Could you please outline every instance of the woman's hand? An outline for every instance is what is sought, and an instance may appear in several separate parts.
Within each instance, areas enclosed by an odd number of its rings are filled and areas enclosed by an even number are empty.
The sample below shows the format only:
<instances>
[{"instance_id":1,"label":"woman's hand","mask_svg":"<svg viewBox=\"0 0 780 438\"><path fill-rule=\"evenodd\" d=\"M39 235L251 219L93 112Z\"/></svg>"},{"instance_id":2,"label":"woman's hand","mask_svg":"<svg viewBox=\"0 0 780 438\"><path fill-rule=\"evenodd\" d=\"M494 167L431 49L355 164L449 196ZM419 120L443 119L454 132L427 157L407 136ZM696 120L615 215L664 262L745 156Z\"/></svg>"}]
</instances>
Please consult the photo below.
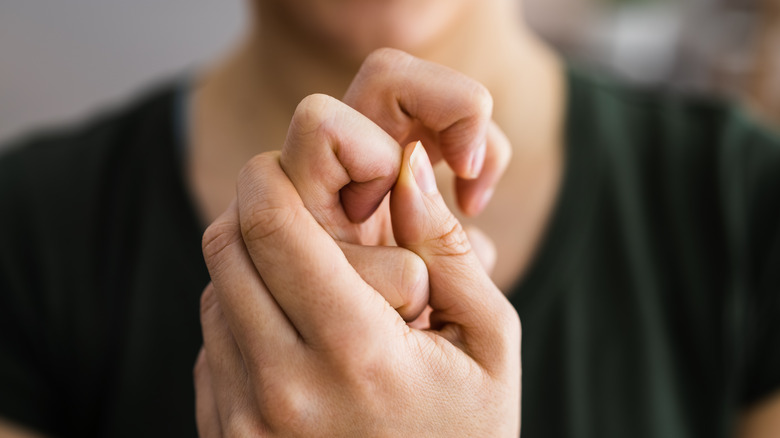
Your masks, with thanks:
<instances>
[{"instance_id":1,"label":"woman's hand","mask_svg":"<svg viewBox=\"0 0 780 438\"><path fill-rule=\"evenodd\" d=\"M439 65L418 59L397 50L381 49L369 56L353 81L342 102L324 95L312 95L303 100L295 111L281 155L281 166L298 191L305 205L334 239L355 244L374 245L389 244L393 241L387 205L380 205L399 175L402 145L414 140L422 140L434 163L442 156L457 174L456 193L460 208L467 214L478 214L489 199L510 159L511 149L508 139L491 120L492 98L484 86L460 73Z\"/></svg>"},{"instance_id":2,"label":"woman's hand","mask_svg":"<svg viewBox=\"0 0 780 438\"><path fill-rule=\"evenodd\" d=\"M267 153L250 161L239 178L237 202L211 226L204 237L204 253L214 283L203 295L204 348L196 368L199 428L203 436L232 436L250 431L287 436L405 434L412 431L451 436L455 433L495 436L499 430L515 435L519 416L519 327L515 312L482 270L463 232L437 193L420 193L410 176L410 147L403 156L397 140L416 134L431 141L430 151L445 157L460 176L472 178L484 152L483 170L476 179L459 179L459 202L475 212L493 188L509 157L506 139L489 121L482 87L455 72L385 49L368 59L345 99L366 115L328 96L310 96L298 106L281 156ZM389 204L386 195L394 183L392 224L400 247L362 246L392 242ZM401 318L412 321L429 301L434 331L409 328L428 327L428 314L407 326ZM420 146L414 157L428 157Z\"/></svg>"},{"instance_id":3,"label":"woman's hand","mask_svg":"<svg viewBox=\"0 0 780 438\"><path fill-rule=\"evenodd\" d=\"M518 317L502 293L494 286L473 253L467 237L438 194L427 154L418 143L405 147L400 174L392 194L391 217L403 217L405 221L393 224L397 243L420 257L427 264L430 281L431 330L411 329L381 295L359 276L337 245L310 213L273 153L256 157L242 175L238 202L209 227L204 238L204 253L213 282L202 298L204 349L196 367L199 430L202 436L517 436L519 432L520 333Z\"/></svg>"}]
</instances>

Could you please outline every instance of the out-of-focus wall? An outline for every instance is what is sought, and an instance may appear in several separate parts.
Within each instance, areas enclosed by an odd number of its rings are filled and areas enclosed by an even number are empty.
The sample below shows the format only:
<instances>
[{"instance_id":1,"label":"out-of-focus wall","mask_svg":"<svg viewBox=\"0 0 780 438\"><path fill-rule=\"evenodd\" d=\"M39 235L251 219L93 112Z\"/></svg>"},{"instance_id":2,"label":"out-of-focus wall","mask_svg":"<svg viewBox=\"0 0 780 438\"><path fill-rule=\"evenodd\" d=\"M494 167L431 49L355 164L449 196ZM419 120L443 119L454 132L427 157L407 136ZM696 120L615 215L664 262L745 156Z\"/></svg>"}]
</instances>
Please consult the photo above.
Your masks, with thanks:
<instances>
[{"instance_id":1,"label":"out-of-focus wall","mask_svg":"<svg viewBox=\"0 0 780 438\"><path fill-rule=\"evenodd\" d=\"M767 14L762 3L776 2L774 0L526 0L528 19L538 32L572 57L627 81L647 85L658 85L688 91L728 93L742 88L742 83L755 67L755 45L759 30Z\"/></svg>"},{"instance_id":2,"label":"out-of-focus wall","mask_svg":"<svg viewBox=\"0 0 780 438\"><path fill-rule=\"evenodd\" d=\"M561 51L581 63L629 82L685 92L716 94L742 100L760 116L780 126L780 0L526 0L526 16L532 27Z\"/></svg>"},{"instance_id":3,"label":"out-of-focus wall","mask_svg":"<svg viewBox=\"0 0 780 438\"><path fill-rule=\"evenodd\" d=\"M76 120L115 102L124 100L135 91L164 77L182 73L205 62L220 53L242 30L244 22L244 0L64 0L60 1L0 0L0 142L37 126Z\"/></svg>"},{"instance_id":4,"label":"out-of-focus wall","mask_svg":"<svg viewBox=\"0 0 780 438\"><path fill-rule=\"evenodd\" d=\"M145 85L202 64L223 51L244 27L244 0L64 0L58 1L0 0L0 145L2 140L37 126L75 120L132 94ZM780 123L780 14L776 5L779 0L515 0L524 2L526 20L547 40L566 55L630 82L682 89L746 96L756 109L772 112ZM764 43L755 39L764 34Z\"/></svg>"}]
</instances>

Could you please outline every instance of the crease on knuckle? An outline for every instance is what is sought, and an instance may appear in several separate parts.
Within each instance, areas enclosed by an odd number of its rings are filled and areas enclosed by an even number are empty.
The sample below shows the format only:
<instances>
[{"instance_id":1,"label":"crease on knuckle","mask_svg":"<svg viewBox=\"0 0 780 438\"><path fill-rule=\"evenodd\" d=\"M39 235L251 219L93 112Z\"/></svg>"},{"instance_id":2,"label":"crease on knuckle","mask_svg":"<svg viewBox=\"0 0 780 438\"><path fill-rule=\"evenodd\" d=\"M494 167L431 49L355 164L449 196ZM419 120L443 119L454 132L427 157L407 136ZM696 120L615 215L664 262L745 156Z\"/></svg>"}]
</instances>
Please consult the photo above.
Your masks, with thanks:
<instances>
[{"instance_id":1,"label":"crease on knuckle","mask_svg":"<svg viewBox=\"0 0 780 438\"><path fill-rule=\"evenodd\" d=\"M220 264L220 260L224 258L223 255L227 249L241 239L238 228L235 223L218 221L211 224L204 233L202 239L202 251L207 264L212 267L216 267Z\"/></svg>"},{"instance_id":2,"label":"crease on knuckle","mask_svg":"<svg viewBox=\"0 0 780 438\"><path fill-rule=\"evenodd\" d=\"M446 231L438 236L428 240L427 246L434 248L433 255L440 256L464 256L472 252L471 245L465 232L459 222L451 217L447 222Z\"/></svg>"},{"instance_id":3,"label":"crease on knuckle","mask_svg":"<svg viewBox=\"0 0 780 438\"><path fill-rule=\"evenodd\" d=\"M245 220L241 220L241 231L246 242L261 242L270 239L279 234L291 228L297 219L298 209L290 206L268 206L262 207L256 206Z\"/></svg>"},{"instance_id":4,"label":"crease on knuckle","mask_svg":"<svg viewBox=\"0 0 780 438\"><path fill-rule=\"evenodd\" d=\"M267 153L257 154L252 157L243 165L238 174L237 185L239 188L245 185L247 181L251 181L256 180L258 175L263 175L267 172L267 168L270 162L275 159L274 157L275 153Z\"/></svg>"}]
</instances>

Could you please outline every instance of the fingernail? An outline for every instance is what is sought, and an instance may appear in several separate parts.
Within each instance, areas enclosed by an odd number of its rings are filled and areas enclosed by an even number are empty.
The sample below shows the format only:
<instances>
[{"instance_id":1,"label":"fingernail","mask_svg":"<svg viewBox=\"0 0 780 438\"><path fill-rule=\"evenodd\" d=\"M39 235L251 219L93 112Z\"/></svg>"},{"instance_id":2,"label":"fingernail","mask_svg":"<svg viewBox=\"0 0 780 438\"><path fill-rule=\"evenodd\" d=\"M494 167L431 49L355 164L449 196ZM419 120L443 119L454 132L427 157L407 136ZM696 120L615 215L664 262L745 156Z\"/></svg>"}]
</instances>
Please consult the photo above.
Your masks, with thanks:
<instances>
[{"instance_id":1,"label":"fingernail","mask_svg":"<svg viewBox=\"0 0 780 438\"><path fill-rule=\"evenodd\" d=\"M469 174L471 178L476 178L480 173L482 169L485 160L486 150L486 143L482 143L473 153L471 157L470 170Z\"/></svg>"},{"instance_id":2,"label":"fingernail","mask_svg":"<svg viewBox=\"0 0 780 438\"><path fill-rule=\"evenodd\" d=\"M435 193L437 189L435 178L431 164L422 144L418 141L415 145L414 149L410 157L410 163L415 180L419 188L426 193Z\"/></svg>"}]
</instances>

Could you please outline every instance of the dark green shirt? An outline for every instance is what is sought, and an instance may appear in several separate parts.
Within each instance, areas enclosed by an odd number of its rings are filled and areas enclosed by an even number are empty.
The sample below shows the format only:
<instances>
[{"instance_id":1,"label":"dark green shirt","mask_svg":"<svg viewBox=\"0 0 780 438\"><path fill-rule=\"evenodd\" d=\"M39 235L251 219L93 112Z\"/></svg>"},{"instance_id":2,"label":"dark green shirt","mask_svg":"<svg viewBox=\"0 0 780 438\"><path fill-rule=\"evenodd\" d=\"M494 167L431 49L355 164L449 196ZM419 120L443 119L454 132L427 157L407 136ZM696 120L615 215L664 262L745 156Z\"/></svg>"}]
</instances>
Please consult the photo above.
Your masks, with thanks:
<instances>
[{"instance_id":1,"label":"dark green shirt","mask_svg":"<svg viewBox=\"0 0 780 438\"><path fill-rule=\"evenodd\" d=\"M729 437L736 413L780 388L780 141L732 106L626 89L569 71L566 165L559 201L533 266L510 296L523 321L523 437ZM208 279L199 246L202 229L182 178L180 139L177 135L175 87L163 87L126 108L81 127L30 137L0 157L0 416L58 436L195 436L194 401L191 372L201 341L198 313L199 296Z\"/></svg>"}]
</instances>

